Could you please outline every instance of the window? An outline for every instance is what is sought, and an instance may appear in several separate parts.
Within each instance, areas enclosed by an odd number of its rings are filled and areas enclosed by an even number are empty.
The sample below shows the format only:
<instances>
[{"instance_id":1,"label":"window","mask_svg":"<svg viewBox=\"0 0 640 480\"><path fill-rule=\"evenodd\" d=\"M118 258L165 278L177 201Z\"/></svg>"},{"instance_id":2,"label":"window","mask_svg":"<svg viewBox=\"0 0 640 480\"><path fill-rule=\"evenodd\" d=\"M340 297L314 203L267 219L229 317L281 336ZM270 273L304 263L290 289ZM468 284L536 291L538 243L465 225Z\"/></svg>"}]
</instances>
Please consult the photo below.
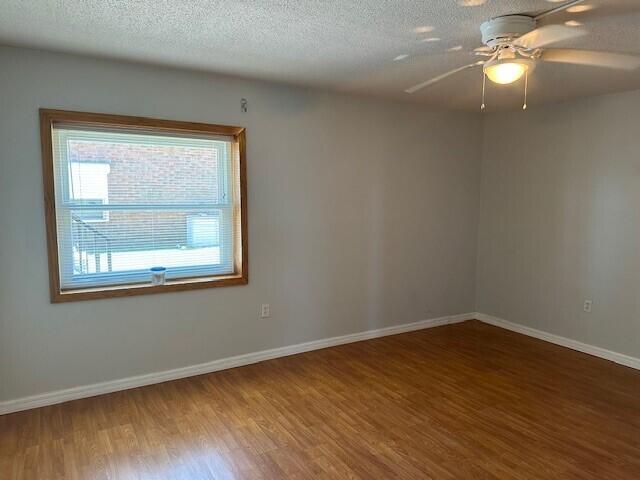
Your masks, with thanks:
<instances>
[{"instance_id":1,"label":"window","mask_svg":"<svg viewBox=\"0 0 640 480\"><path fill-rule=\"evenodd\" d=\"M103 205L108 203L108 181L107 176L111 167L106 163L74 161L69 162L69 195L72 201L80 203L84 205ZM86 210L76 213L79 219L89 222L108 221L108 210Z\"/></svg>"},{"instance_id":2,"label":"window","mask_svg":"<svg viewBox=\"0 0 640 480\"><path fill-rule=\"evenodd\" d=\"M51 297L53 302L240 284L247 284L246 189L244 128L50 110L41 110L41 122ZM152 268L165 268L164 283L152 284Z\"/></svg>"}]
</instances>

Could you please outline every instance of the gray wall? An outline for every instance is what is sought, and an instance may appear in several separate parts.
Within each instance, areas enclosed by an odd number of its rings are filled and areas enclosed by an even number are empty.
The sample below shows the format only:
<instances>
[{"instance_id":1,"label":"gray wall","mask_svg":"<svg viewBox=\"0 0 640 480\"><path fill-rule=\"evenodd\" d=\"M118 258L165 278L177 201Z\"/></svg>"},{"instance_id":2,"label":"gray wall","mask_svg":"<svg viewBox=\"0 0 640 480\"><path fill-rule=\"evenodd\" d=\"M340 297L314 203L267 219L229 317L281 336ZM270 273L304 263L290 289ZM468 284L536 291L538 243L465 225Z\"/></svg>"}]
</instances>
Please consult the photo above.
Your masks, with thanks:
<instances>
[{"instance_id":1,"label":"gray wall","mask_svg":"<svg viewBox=\"0 0 640 480\"><path fill-rule=\"evenodd\" d=\"M481 141L481 117L473 114L434 112L420 107L196 73L0 47L0 399L11 399L53 390L175 368L240 354L370 329L474 310L476 247ZM51 305L48 299L47 271L38 120L38 107L103 112L247 126L248 147L250 282L248 286ZM258 320L259 304L271 303L273 319ZM249 114L240 113L240 97L249 99Z\"/></svg>"},{"instance_id":2,"label":"gray wall","mask_svg":"<svg viewBox=\"0 0 640 480\"><path fill-rule=\"evenodd\" d=\"M481 210L479 237L477 307L480 312L618 352L640 357L640 91L598 97L522 111L489 115L485 118ZM593 300L592 314L582 312L584 299Z\"/></svg>"}]
</instances>

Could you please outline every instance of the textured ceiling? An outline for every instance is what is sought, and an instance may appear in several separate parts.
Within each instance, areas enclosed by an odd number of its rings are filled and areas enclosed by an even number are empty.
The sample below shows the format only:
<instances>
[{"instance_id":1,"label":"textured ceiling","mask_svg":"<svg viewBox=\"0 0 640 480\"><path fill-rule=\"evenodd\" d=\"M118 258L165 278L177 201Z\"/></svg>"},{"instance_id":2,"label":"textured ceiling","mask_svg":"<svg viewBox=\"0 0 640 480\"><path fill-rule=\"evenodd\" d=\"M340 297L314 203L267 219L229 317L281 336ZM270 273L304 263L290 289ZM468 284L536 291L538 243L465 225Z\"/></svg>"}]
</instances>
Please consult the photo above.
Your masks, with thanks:
<instances>
[{"instance_id":1,"label":"textured ceiling","mask_svg":"<svg viewBox=\"0 0 640 480\"><path fill-rule=\"evenodd\" d=\"M451 108L478 109L482 76L479 70L469 70L411 96L403 92L407 87L474 60L469 52L481 45L478 25L488 18L507 14L540 12L557 5L547 0L341 0L37 0L2 0L0 15L0 43L79 53L197 69L407 100ZM586 0L595 9L582 13L562 13L547 18L545 23L561 23L570 19L580 21L590 34L560 46L605 50L640 54L640 0ZM530 80L530 104L559 101L574 97L640 88L640 71L624 72L591 67L543 64L536 69ZM520 82L510 87L489 86L487 102L490 108L520 108L523 87ZM409 55L404 60L394 61L398 55ZM423 41L435 37L439 41Z\"/></svg>"}]
</instances>

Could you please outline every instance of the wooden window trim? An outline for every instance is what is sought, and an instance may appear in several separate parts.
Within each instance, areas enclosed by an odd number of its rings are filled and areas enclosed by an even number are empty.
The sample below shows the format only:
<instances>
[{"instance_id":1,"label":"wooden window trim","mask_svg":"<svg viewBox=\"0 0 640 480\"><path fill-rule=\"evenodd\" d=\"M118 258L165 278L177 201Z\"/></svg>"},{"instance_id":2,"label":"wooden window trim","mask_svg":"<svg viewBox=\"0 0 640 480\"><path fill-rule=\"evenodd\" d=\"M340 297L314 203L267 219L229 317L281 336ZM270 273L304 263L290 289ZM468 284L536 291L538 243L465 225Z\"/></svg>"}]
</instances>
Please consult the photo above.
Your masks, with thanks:
<instances>
[{"instance_id":1,"label":"wooden window trim","mask_svg":"<svg viewBox=\"0 0 640 480\"><path fill-rule=\"evenodd\" d=\"M40 127L42 154L45 217L50 289L50 299L52 303L179 291L236 285L248 284L247 182L246 173L246 129L241 127L177 121L140 117L46 109L40 109ZM236 240L234 264L235 272L231 275L170 280L163 285L135 284L67 290L62 290L60 285L54 178L52 138L53 127L57 123L87 125L98 127L121 128L129 130L136 129L154 132L169 133L173 132L222 135L234 137L238 162L240 221L234 222L239 230Z\"/></svg>"}]
</instances>

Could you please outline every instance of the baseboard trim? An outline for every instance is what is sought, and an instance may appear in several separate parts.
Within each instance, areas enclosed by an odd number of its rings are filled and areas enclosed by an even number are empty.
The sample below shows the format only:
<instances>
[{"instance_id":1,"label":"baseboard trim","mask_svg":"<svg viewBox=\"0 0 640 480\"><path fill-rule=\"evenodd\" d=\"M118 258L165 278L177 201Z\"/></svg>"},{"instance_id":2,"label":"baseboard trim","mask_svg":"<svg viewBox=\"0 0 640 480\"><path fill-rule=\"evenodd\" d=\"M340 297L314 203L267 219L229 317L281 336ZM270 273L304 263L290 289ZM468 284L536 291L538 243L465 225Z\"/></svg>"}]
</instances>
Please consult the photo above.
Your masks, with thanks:
<instances>
[{"instance_id":1,"label":"baseboard trim","mask_svg":"<svg viewBox=\"0 0 640 480\"><path fill-rule=\"evenodd\" d=\"M475 318L473 313L440 317L412 323L371 330L313 341L267 350L230 357L209 362L176 369L66 389L0 402L0 415L41 407L94 396L178 379L256 363L267 360L360 341L461 322Z\"/></svg>"},{"instance_id":2,"label":"baseboard trim","mask_svg":"<svg viewBox=\"0 0 640 480\"><path fill-rule=\"evenodd\" d=\"M640 359L574 340L518 324L496 317L476 312L474 318L485 323L549 342L558 345L608 360L616 363L622 365L636 369L640 369Z\"/></svg>"}]
</instances>

